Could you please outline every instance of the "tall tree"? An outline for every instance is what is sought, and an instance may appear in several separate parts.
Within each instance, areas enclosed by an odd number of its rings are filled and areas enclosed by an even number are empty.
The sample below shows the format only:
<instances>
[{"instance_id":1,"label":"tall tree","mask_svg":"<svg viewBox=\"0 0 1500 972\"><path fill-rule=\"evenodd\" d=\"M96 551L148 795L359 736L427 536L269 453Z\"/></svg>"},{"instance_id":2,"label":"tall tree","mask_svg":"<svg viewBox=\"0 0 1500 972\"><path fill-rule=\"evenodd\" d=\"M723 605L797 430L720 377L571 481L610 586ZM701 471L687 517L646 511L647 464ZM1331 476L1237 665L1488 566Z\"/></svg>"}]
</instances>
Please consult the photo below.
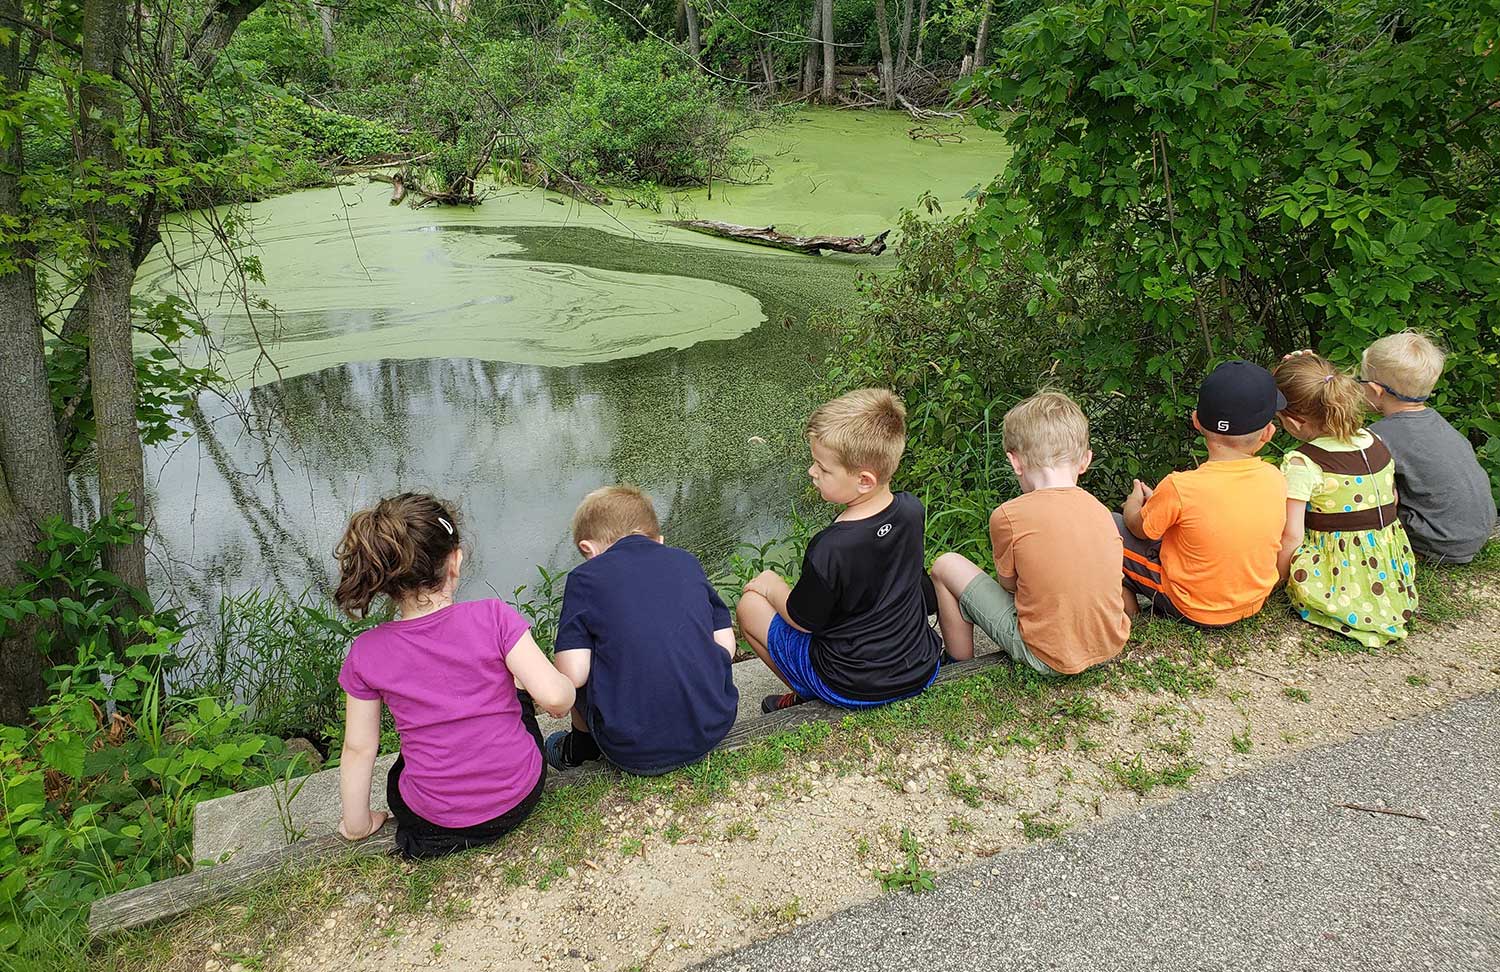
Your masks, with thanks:
<instances>
[{"instance_id":1,"label":"tall tree","mask_svg":"<svg viewBox=\"0 0 1500 972\"><path fill-rule=\"evenodd\" d=\"M85 0L80 21L47 7L28 17L20 0L0 0L0 71L6 110L0 118L0 368L7 390L0 398L0 586L20 582L43 520L70 515L65 473L73 441L85 417L93 427L100 511L110 511L120 495L134 504L137 517L145 515L143 452L139 428L131 298L136 270L157 241L164 209L182 204L183 172L196 166L164 164L168 139L180 134L190 97L181 83L185 72L201 85L210 82L219 55L238 27L263 0L209 0L195 28L183 30L180 12L111 0ZM45 245L61 265L71 252L82 254L78 264L58 270L78 295L61 328L59 348L87 358L75 394L61 409L54 409L49 384L49 353L44 346L37 273L38 251ZM19 722L41 698L43 664L29 630L13 623L0 628L0 721ZM74 147L71 169L35 176L27 170L27 127L47 123L51 141ZM145 592L144 540L137 533L135 541L108 549L105 563L124 583ZM66 125L35 104L48 99L77 108L74 139L66 139ZM46 73L54 89L45 97L27 97L27 79L33 73ZM28 178L48 188L27 192Z\"/></svg>"},{"instance_id":2,"label":"tall tree","mask_svg":"<svg viewBox=\"0 0 1500 972\"><path fill-rule=\"evenodd\" d=\"M115 497L125 497L139 516L145 516L144 459L136 417L136 374L131 323L131 291L134 280L128 196L111 184L112 176L126 168L121 147L124 110L118 87L127 36L127 5L116 0L86 0L83 13L82 78L79 101L80 182L98 181L85 215L89 263L87 333L95 422L100 511L111 509ZM125 584L143 592L146 587L144 540L138 536L135 542L106 549L105 564Z\"/></svg>"},{"instance_id":3,"label":"tall tree","mask_svg":"<svg viewBox=\"0 0 1500 972\"><path fill-rule=\"evenodd\" d=\"M985 67L987 62L987 52L989 44L989 35L993 4L993 0L984 0L977 29L975 47L972 64L973 70L977 72Z\"/></svg>"},{"instance_id":4,"label":"tall tree","mask_svg":"<svg viewBox=\"0 0 1500 972\"><path fill-rule=\"evenodd\" d=\"M806 45L803 60L802 94L806 97L811 97L817 89L817 75L819 52L819 39L821 35L822 11L822 0L812 0L806 34Z\"/></svg>"},{"instance_id":5,"label":"tall tree","mask_svg":"<svg viewBox=\"0 0 1500 972\"><path fill-rule=\"evenodd\" d=\"M23 49L23 34L12 27L0 50L0 81L4 86L4 108L11 121L0 123L0 227L5 227L6 245L0 252L0 374L5 375L6 391L0 398L0 586L11 586L23 580L20 565L29 557L38 537L37 524L50 517L68 517L69 507L62 456L50 398L36 294L36 248L30 216L22 196L25 165L24 115L17 103L24 95L39 41L33 36ZM8 632L0 642L0 722L13 723L24 720L30 705L41 698L45 660L32 646L32 630L28 627ZM22 0L0 0L0 22L22 23Z\"/></svg>"},{"instance_id":6,"label":"tall tree","mask_svg":"<svg viewBox=\"0 0 1500 972\"><path fill-rule=\"evenodd\" d=\"M837 86L834 37L833 0L821 0L821 7L823 66L823 73L821 97L824 102L830 103L834 100Z\"/></svg>"},{"instance_id":7,"label":"tall tree","mask_svg":"<svg viewBox=\"0 0 1500 972\"><path fill-rule=\"evenodd\" d=\"M913 0L904 0L902 7L902 20L899 37L897 58L895 72L897 76L904 75L908 66L912 25L915 6Z\"/></svg>"},{"instance_id":8,"label":"tall tree","mask_svg":"<svg viewBox=\"0 0 1500 972\"><path fill-rule=\"evenodd\" d=\"M887 14L886 0L875 0L875 11L881 58L879 67L880 81L885 107L889 109L895 107L895 84L891 38Z\"/></svg>"}]
</instances>

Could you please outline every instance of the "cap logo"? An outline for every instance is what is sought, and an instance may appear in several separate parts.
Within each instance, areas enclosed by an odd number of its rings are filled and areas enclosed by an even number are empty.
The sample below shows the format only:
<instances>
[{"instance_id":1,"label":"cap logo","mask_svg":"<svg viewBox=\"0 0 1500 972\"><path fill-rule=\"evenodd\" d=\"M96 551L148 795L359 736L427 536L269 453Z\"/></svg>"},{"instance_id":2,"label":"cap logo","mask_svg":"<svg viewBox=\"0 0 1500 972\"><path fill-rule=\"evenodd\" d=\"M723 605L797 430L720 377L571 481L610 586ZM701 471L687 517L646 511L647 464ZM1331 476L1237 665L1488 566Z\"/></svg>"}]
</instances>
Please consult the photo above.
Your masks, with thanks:
<instances>
[{"instance_id":1,"label":"cap logo","mask_svg":"<svg viewBox=\"0 0 1500 972\"><path fill-rule=\"evenodd\" d=\"M1227 433L1230 428L1230 424L1228 420L1217 420L1216 427L1218 432L1223 433Z\"/></svg>"},{"instance_id":2,"label":"cap logo","mask_svg":"<svg viewBox=\"0 0 1500 972\"><path fill-rule=\"evenodd\" d=\"M885 537L891 530L892 526L889 522L879 527L877 531L877 537Z\"/></svg>"}]
</instances>

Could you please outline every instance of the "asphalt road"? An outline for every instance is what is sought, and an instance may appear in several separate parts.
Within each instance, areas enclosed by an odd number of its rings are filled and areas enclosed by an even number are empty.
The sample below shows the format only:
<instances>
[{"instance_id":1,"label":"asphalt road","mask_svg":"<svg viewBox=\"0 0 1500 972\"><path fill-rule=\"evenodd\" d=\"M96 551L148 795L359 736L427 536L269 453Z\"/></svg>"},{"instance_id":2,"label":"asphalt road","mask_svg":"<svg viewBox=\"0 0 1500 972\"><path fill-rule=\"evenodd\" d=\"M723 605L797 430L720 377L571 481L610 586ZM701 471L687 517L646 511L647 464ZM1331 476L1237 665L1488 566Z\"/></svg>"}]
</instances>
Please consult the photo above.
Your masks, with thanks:
<instances>
[{"instance_id":1,"label":"asphalt road","mask_svg":"<svg viewBox=\"0 0 1500 972\"><path fill-rule=\"evenodd\" d=\"M1293 759L1073 835L952 872L926 895L893 894L705 963L699 969L726 972L955 969L1160 970L1500 970L1500 696L1492 693L1342 744L1308 751ZM1424 815L1425 820L1340 808L1345 802Z\"/></svg>"}]
</instances>

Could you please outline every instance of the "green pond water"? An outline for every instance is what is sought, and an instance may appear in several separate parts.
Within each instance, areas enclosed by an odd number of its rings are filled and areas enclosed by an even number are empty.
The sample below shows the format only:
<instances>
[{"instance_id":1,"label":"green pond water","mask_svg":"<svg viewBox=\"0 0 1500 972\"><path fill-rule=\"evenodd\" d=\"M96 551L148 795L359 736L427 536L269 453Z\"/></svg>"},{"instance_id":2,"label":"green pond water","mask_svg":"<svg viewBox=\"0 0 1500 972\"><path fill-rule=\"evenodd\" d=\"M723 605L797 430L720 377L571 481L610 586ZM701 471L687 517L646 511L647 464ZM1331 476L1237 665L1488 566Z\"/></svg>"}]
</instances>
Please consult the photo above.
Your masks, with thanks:
<instances>
[{"instance_id":1,"label":"green pond water","mask_svg":"<svg viewBox=\"0 0 1500 972\"><path fill-rule=\"evenodd\" d=\"M1005 164L1006 148L997 136L964 125L962 143L913 142L904 114L808 111L750 141L770 170L766 182L668 196L661 215L619 205L599 209L542 191L501 188L475 209L391 207L387 185L360 183L278 197L249 206L251 233L266 281L252 286L250 314L218 262L202 244L201 216L175 222L140 274L140 293L186 295L210 321L214 347L190 351L234 380L230 394L205 396L182 419L191 436L148 455L153 563L157 588L195 607L245 589L325 590L332 576L331 550L351 510L399 489L429 490L457 501L474 556L466 562L467 596L509 595L542 565L559 569L575 562L567 527L574 505L591 488L617 480L638 483L655 498L668 540L720 567L739 543L774 537L792 508L801 460L785 447L811 403L824 345L808 318L854 299L856 272L889 265L889 258L799 256L665 227L660 219L705 217L802 233L870 234L893 226L897 213L930 189L950 212Z\"/></svg>"}]
</instances>

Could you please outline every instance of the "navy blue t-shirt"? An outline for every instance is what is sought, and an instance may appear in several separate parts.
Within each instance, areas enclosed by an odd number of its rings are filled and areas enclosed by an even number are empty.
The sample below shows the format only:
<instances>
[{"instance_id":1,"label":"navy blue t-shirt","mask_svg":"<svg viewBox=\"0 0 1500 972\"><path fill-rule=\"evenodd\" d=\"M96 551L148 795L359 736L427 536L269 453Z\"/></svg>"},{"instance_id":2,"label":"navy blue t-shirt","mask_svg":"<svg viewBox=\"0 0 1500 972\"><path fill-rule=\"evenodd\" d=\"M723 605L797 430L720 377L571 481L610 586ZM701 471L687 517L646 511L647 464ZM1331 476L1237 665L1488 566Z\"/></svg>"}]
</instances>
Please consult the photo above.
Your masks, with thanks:
<instances>
[{"instance_id":1,"label":"navy blue t-shirt","mask_svg":"<svg viewBox=\"0 0 1500 972\"><path fill-rule=\"evenodd\" d=\"M713 631L731 627L731 615L693 554L634 534L618 540L604 552L573 569L567 577L555 651L591 649L590 673L583 693L585 720L604 755L621 768L639 773L658 773L697 761L721 741L735 722L738 702L729 653L713 640Z\"/></svg>"}]
</instances>

